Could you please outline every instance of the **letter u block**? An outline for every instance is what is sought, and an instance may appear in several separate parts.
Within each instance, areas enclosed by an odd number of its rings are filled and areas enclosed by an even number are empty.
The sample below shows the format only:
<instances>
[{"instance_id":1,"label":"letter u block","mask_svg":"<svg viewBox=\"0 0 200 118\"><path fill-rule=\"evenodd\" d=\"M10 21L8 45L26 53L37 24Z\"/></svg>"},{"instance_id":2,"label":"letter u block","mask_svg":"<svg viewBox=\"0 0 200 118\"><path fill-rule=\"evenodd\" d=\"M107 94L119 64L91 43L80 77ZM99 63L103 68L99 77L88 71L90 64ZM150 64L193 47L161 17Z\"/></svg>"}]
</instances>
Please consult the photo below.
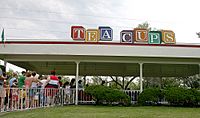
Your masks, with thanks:
<instances>
[{"instance_id":1,"label":"letter u block","mask_svg":"<svg viewBox=\"0 0 200 118\"><path fill-rule=\"evenodd\" d=\"M148 42L148 30L147 29L135 28L134 31L134 40L139 43L140 42Z\"/></svg>"},{"instance_id":2,"label":"letter u block","mask_svg":"<svg viewBox=\"0 0 200 118\"><path fill-rule=\"evenodd\" d=\"M175 37L175 33L173 31L169 30L164 30L160 31L162 32L162 41L166 44L175 44L176 42Z\"/></svg>"},{"instance_id":3,"label":"letter u block","mask_svg":"<svg viewBox=\"0 0 200 118\"><path fill-rule=\"evenodd\" d=\"M161 44L162 37L162 33L159 31L150 31L148 34L148 43L151 44Z\"/></svg>"},{"instance_id":4,"label":"letter u block","mask_svg":"<svg viewBox=\"0 0 200 118\"><path fill-rule=\"evenodd\" d=\"M100 28L99 26L100 36L100 40L105 41L112 41L113 39L113 32L112 28L108 27L101 26Z\"/></svg>"},{"instance_id":5,"label":"letter u block","mask_svg":"<svg viewBox=\"0 0 200 118\"><path fill-rule=\"evenodd\" d=\"M85 40L85 28L82 26L72 26L71 29L71 36L73 40Z\"/></svg>"},{"instance_id":6,"label":"letter u block","mask_svg":"<svg viewBox=\"0 0 200 118\"><path fill-rule=\"evenodd\" d=\"M85 42L98 42L99 38L99 30L97 29L88 29L86 32L86 38Z\"/></svg>"},{"instance_id":7,"label":"letter u block","mask_svg":"<svg viewBox=\"0 0 200 118\"><path fill-rule=\"evenodd\" d=\"M133 43L133 31L131 30L124 30L120 32L120 42L123 43Z\"/></svg>"}]
</instances>

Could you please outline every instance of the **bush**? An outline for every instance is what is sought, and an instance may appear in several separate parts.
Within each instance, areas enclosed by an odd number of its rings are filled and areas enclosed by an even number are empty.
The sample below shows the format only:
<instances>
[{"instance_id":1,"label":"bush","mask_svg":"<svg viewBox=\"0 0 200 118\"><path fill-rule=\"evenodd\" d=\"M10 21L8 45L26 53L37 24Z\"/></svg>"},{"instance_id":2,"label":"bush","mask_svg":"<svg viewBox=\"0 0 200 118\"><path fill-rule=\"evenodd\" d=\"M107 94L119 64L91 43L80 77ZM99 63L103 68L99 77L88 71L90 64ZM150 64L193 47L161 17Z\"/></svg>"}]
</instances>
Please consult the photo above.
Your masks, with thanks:
<instances>
[{"instance_id":1,"label":"bush","mask_svg":"<svg viewBox=\"0 0 200 118\"><path fill-rule=\"evenodd\" d=\"M170 105L187 106L197 106L200 101L200 92L196 91L198 90L192 89L187 89L181 88L175 87L177 88L169 88L165 90L165 96L166 100L170 103Z\"/></svg>"},{"instance_id":2,"label":"bush","mask_svg":"<svg viewBox=\"0 0 200 118\"><path fill-rule=\"evenodd\" d=\"M96 104L115 104L113 103L117 104L128 105L130 105L130 100L129 96L124 93L124 92L110 88L106 86L98 85L94 85L87 87L85 90L86 93L92 95L94 98L96 102Z\"/></svg>"},{"instance_id":3,"label":"bush","mask_svg":"<svg viewBox=\"0 0 200 118\"><path fill-rule=\"evenodd\" d=\"M139 95L138 102L139 105L154 105L158 103L159 99L162 99L163 98L163 94L161 90L157 88L148 88L150 89L146 89Z\"/></svg>"}]
</instances>

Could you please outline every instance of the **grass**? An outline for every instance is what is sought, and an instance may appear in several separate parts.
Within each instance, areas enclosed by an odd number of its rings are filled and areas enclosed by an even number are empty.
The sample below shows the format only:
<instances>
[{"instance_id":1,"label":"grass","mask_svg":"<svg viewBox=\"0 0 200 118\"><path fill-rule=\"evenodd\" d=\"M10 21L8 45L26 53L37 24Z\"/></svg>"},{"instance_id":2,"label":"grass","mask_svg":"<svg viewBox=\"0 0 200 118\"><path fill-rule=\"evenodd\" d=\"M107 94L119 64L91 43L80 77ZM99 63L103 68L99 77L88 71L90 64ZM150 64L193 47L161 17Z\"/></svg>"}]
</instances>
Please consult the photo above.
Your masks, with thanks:
<instances>
[{"instance_id":1,"label":"grass","mask_svg":"<svg viewBox=\"0 0 200 118\"><path fill-rule=\"evenodd\" d=\"M17 112L12 112L1 115L0 116L2 118L200 118L200 108L191 108L171 107L118 107L98 106L64 106L64 107L44 108L32 110Z\"/></svg>"}]
</instances>

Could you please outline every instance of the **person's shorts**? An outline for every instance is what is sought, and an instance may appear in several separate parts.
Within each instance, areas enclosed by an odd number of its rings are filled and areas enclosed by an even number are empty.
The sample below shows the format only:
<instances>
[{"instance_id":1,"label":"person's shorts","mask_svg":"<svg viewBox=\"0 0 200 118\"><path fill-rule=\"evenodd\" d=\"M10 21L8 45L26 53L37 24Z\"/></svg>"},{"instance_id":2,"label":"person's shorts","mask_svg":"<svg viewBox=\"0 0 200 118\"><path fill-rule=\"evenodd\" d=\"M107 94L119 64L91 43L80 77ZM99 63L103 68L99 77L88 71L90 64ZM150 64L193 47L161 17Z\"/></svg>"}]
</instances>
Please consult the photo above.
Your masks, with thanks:
<instances>
[{"instance_id":1,"label":"person's shorts","mask_svg":"<svg viewBox=\"0 0 200 118\"><path fill-rule=\"evenodd\" d=\"M30 97L34 97L37 91L36 89L30 89L29 91L29 95Z\"/></svg>"},{"instance_id":2,"label":"person's shorts","mask_svg":"<svg viewBox=\"0 0 200 118\"><path fill-rule=\"evenodd\" d=\"M0 97L6 97L6 90L4 88L0 88Z\"/></svg>"}]
</instances>

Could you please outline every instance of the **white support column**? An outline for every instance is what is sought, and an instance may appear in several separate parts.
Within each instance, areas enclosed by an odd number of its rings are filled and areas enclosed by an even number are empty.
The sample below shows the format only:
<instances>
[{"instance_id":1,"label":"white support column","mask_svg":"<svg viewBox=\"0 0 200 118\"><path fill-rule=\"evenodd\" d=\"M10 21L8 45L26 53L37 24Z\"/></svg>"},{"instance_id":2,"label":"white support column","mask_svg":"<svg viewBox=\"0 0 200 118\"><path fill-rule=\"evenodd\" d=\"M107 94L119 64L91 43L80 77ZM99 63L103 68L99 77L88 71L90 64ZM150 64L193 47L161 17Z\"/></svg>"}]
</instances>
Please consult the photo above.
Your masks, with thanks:
<instances>
[{"instance_id":1,"label":"white support column","mask_svg":"<svg viewBox=\"0 0 200 118\"><path fill-rule=\"evenodd\" d=\"M199 75L200 73L200 63L199 65Z\"/></svg>"},{"instance_id":2,"label":"white support column","mask_svg":"<svg viewBox=\"0 0 200 118\"><path fill-rule=\"evenodd\" d=\"M78 105L78 86L79 72L79 63L81 62L77 61L76 62L76 94L75 105Z\"/></svg>"},{"instance_id":3,"label":"white support column","mask_svg":"<svg viewBox=\"0 0 200 118\"><path fill-rule=\"evenodd\" d=\"M143 63L139 63L140 67L140 94L143 90Z\"/></svg>"}]
</instances>

